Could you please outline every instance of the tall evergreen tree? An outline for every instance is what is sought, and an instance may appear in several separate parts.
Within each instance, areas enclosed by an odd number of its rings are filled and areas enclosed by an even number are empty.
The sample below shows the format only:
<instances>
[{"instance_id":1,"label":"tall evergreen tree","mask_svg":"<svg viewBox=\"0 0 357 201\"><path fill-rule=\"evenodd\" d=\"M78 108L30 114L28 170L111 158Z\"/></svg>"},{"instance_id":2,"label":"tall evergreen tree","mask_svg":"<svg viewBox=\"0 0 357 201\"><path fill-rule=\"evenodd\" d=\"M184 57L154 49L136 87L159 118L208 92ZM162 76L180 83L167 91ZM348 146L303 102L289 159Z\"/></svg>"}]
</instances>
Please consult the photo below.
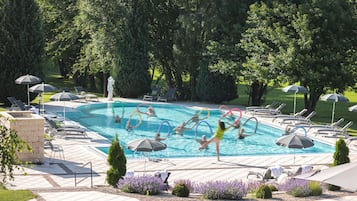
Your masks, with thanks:
<instances>
[{"instance_id":1,"label":"tall evergreen tree","mask_svg":"<svg viewBox=\"0 0 357 201\"><path fill-rule=\"evenodd\" d=\"M118 63L114 70L115 90L117 94L123 97L136 98L150 90L150 76L148 71L149 67L148 46L149 35L148 34L148 28L146 4L149 1L143 0L134 0L128 2L125 6L126 11L124 24L121 28L122 32L119 36L118 57Z\"/></svg>"},{"instance_id":2,"label":"tall evergreen tree","mask_svg":"<svg viewBox=\"0 0 357 201\"><path fill-rule=\"evenodd\" d=\"M41 63L44 51L44 41L40 11L37 3L33 0L1 0L0 3L0 81L0 102L5 102L7 96L15 96L25 101L26 97L25 87L16 85L14 81L18 77L25 74L31 74L43 77L42 76L42 68Z\"/></svg>"}]
</instances>

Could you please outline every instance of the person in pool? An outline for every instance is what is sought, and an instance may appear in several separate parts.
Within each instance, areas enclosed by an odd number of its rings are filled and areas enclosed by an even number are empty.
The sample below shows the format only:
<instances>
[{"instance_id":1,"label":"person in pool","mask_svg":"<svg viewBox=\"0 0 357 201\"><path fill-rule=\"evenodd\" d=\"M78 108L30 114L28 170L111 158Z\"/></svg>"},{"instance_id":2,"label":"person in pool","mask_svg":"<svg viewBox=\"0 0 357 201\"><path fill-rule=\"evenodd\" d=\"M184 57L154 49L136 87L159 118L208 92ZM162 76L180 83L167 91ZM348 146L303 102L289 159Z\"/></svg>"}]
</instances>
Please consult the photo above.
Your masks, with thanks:
<instances>
[{"instance_id":1,"label":"person in pool","mask_svg":"<svg viewBox=\"0 0 357 201\"><path fill-rule=\"evenodd\" d=\"M200 138L202 139L196 139L196 140L201 146L205 144L207 141L206 135L204 135ZM206 149L208 148L208 144L206 145L203 147L201 148Z\"/></svg>"},{"instance_id":2,"label":"person in pool","mask_svg":"<svg viewBox=\"0 0 357 201\"><path fill-rule=\"evenodd\" d=\"M153 107L150 105L148 108L147 112L142 112L138 110L140 113L148 115L150 117L156 117L157 116Z\"/></svg>"},{"instance_id":3,"label":"person in pool","mask_svg":"<svg viewBox=\"0 0 357 201\"><path fill-rule=\"evenodd\" d=\"M173 129L174 130L176 134L183 135L183 134L185 130L189 130L193 128L188 128L186 127L187 123L188 122L182 122L182 123Z\"/></svg>"},{"instance_id":4,"label":"person in pool","mask_svg":"<svg viewBox=\"0 0 357 201\"><path fill-rule=\"evenodd\" d=\"M238 135L238 139L243 139L247 136L251 136L247 134L244 134L244 128L240 128L242 129L239 129Z\"/></svg>"},{"instance_id":5,"label":"person in pool","mask_svg":"<svg viewBox=\"0 0 357 201\"><path fill-rule=\"evenodd\" d=\"M121 123L121 119L117 114L114 119L114 122L117 123Z\"/></svg>"},{"instance_id":6,"label":"person in pool","mask_svg":"<svg viewBox=\"0 0 357 201\"><path fill-rule=\"evenodd\" d=\"M220 153L219 155L220 142L222 139L224 135L224 132L229 129L232 125L226 128L225 125L225 123L219 119L218 122L218 127L214 135L206 142L201 145L199 149L203 149L208 146L211 142L215 142L216 144L216 149L217 161L220 161Z\"/></svg>"},{"instance_id":7,"label":"person in pool","mask_svg":"<svg viewBox=\"0 0 357 201\"><path fill-rule=\"evenodd\" d=\"M166 138L161 138L161 137L160 133L157 133L155 137L155 140L161 142L159 141L166 140Z\"/></svg>"}]
</instances>

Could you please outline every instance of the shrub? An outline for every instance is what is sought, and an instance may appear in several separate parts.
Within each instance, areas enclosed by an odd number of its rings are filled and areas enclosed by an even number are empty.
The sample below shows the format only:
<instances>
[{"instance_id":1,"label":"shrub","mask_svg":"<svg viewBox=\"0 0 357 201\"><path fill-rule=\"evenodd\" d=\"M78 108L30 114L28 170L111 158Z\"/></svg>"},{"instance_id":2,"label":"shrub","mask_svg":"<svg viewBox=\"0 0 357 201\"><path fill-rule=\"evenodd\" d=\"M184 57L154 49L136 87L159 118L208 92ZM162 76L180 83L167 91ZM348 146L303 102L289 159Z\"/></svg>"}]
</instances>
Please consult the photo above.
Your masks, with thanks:
<instances>
[{"instance_id":1,"label":"shrub","mask_svg":"<svg viewBox=\"0 0 357 201\"><path fill-rule=\"evenodd\" d=\"M349 153L349 149L344 140L345 139L340 138L337 142L336 140L336 145L335 152L333 156L334 160L334 164L333 165L335 166L347 163L351 162L350 161L349 156L348 158ZM333 185L329 184L328 187L329 190L333 191L340 190L340 187L338 186Z\"/></svg>"},{"instance_id":2,"label":"shrub","mask_svg":"<svg viewBox=\"0 0 357 201\"><path fill-rule=\"evenodd\" d=\"M261 185L258 189L256 193L256 198L268 199L272 198L272 192L269 186L267 185Z\"/></svg>"},{"instance_id":3,"label":"shrub","mask_svg":"<svg viewBox=\"0 0 357 201\"><path fill-rule=\"evenodd\" d=\"M121 147L119 143L118 136L117 134L114 140L113 139L109 149L108 158L107 160L110 166L111 166L109 170L107 171L107 175L106 179L108 183L109 184L114 187L116 187L118 180L124 176L126 172L126 158L122 148Z\"/></svg>"},{"instance_id":4,"label":"shrub","mask_svg":"<svg viewBox=\"0 0 357 201\"><path fill-rule=\"evenodd\" d=\"M271 184L269 185L268 185L271 191L278 191L277 187L275 185Z\"/></svg>"},{"instance_id":5,"label":"shrub","mask_svg":"<svg viewBox=\"0 0 357 201\"><path fill-rule=\"evenodd\" d=\"M161 179L155 176L133 176L135 177L130 177L122 179L120 179L117 185L117 187L121 190L125 192L132 193L136 193L150 195L154 195L159 194L161 190L165 188L165 187Z\"/></svg>"},{"instance_id":6,"label":"shrub","mask_svg":"<svg viewBox=\"0 0 357 201\"><path fill-rule=\"evenodd\" d=\"M189 190L190 192L194 192L194 187L190 180L178 180L174 182L174 185L181 184L185 184L185 185Z\"/></svg>"},{"instance_id":7,"label":"shrub","mask_svg":"<svg viewBox=\"0 0 357 201\"><path fill-rule=\"evenodd\" d=\"M262 182L258 181L249 181L247 184L247 192L250 193L256 193L258 189L262 184Z\"/></svg>"},{"instance_id":8,"label":"shrub","mask_svg":"<svg viewBox=\"0 0 357 201\"><path fill-rule=\"evenodd\" d=\"M283 184L279 186L279 190L285 191L288 192L286 193L295 197L306 197L310 195L310 190L308 185L308 181L299 179L289 179L288 181Z\"/></svg>"},{"instance_id":9,"label":"shrub","mask_svg":"<svg viewBox=\"0 0 357 201\"><path fill-rule=\"evenodd\" d=\"M245 195L246 196L247 192L246 188L243 182L236 180L234 181L212 181L205 183L200 184L195 187L195 192L200 193L202 194L205 199L210 199L215 200L219 199L236 200L242 199Z\"/></svg>"},{"instance_id":10,"label":"shrub","mask_svg":"<svg viewBox=\"0 0 357 201\"><path fill-rule=\"evenodd\" d=\"M181 183L177 184L176 184L173 189L172 192L173 195L180 197L188 197L190 192L188 188L185 184Z\"/></svg>"},{"instance_id":11,"label":"shrub","mask_svg":"<svg viewBox=\"0 0 357 201\"><path fill-rule=\"evenodd\" d=\"M311 181L308 185L311 192L310 191L310 195L314 196L318 196L322 194L322 188L319 182L315 182Z\"/></svg>"}]
</instances>

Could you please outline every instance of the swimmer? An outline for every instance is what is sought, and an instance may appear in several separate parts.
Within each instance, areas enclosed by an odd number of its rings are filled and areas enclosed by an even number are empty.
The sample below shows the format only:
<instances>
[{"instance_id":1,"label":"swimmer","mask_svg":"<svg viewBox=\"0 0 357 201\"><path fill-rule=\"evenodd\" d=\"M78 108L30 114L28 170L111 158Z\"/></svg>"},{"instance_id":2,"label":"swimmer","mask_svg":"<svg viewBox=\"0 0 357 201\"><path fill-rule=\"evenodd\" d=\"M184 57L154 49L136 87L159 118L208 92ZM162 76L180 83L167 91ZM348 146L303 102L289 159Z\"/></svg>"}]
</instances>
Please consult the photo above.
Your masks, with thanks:
<instances>
[{"instance_id":1,"label":"swimmer","mask_svg":"<svg viewBox=\"0 0 357 201\"><path fill-rule=\"evenodd\" d=\"M208 148L208 144L206 145L203 144L207 143L207 139L205 135L203 135L201 139L197 140L196 138L196 141L202 146L203 145L202 149L207 149Z\"/></svg>"},{"instance_id":2,"label":"swimmer","mask_svg":"<svg viewBox=\"0 0 357 201\"><path fill-rule=\"evenodd\" d=\"M239 131L238 135L238 139L243 139L247 136L250 136L246 134L244 134L244 128L241 128Z\"/></svg>"},{"instance_id":3,"label":"swimmer","mask_svg":"<svg viewBox=\"0 0 357 201\"><path fill-rule=\"evenodd\" d=\"M116 114L114 121L116 123L121 123L121 118L117 115Z\"/></svg>"},{"instance_id":4,"label":"swimmer","mask_svg":"<svg viewBox=\"0 0 357 201\"><path fill-rule=\"evenodd\" d=\"M138 111L143 114L145 114L151 117L156 117L157 116L153 107L151 105L150 107L149 105L148 110L147 112L141 112L139 109Z\"/></svg>"},{"instance_id":5,"label":"swimmer","mask_svg":"<svg viewBox=\"0 0 357 201\"><path fill-rule=\"evenodd\" d=\"M129 119L126 124L126 130L129 131L133 130L133 128L135 127L131 126L131 120Z\"/></svg>"},{"instance_id":6,"label":"swimmer","mask_svg":"<svg viewBox=\"0 0 357 201\"><path fill-rule=\"evenodd\" d=\"M186 122L182 122L181 124L174 128L175 133L181 135L183 135L184 131L187 130L192 129L190 128L184 127L186 126Z\"/></svg>"},{"instance_id":7,"label":"swimmer","mask_svg":"<svg viewBox=\"0 0 357 201\"><path fill-rule=\"evenodd\" d=\"M157 133L155 137L155 140L161 142L159 141L166 140L166 138L162 138L160 137L160 133Z\"/></svg>"}]
</instances>

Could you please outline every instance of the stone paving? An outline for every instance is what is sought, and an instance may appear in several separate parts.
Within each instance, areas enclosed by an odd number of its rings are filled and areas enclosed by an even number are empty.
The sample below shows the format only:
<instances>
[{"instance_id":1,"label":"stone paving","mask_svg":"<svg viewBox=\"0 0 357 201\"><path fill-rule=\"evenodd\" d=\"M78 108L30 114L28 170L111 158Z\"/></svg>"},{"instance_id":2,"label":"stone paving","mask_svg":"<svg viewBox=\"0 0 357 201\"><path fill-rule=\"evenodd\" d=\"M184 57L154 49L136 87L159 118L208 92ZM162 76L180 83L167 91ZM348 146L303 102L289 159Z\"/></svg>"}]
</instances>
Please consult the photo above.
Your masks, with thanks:
<instances>
[{"instance_id":1,"label":"stone paving","mask_svg":"<svg viewBox=\"0 0 357 201\"><path fill-rule=\"evenodd\" d=\"M134 198L95 191L76 191L76 188L106 185L105 179L106 172L109 168L104 154L94 148L98 146L109 146L110 142L103 137L94 132L88 132L88 138L57 138L52 142L56 145L61 145L64 151L64 157L58 153L54 153L49 149L45 149L45 163L41 165L36 165L22 166L27 175L24 175L22 170L16 171L15 180L8 183L9 189L26 189L35 190L46 201L67 200L138 200ZM317 168L325 167L333 161L332 154L306 154L304 155L296 155L295 164L292 166L292 155L262 156L253 156L221 157L221 161L216 161L216 157L204 158L176 158L164 159L158 162L150 161L144 158L130 159L127 162L127 170L134 170L136 175L145 174L152 174L156 171L169 170L171 173L168 183L173 184L174 180L189 179L193 182L202 182L211 180L230 180L239 179L246 180L248 171L259 171L263 172L267 167L279 165L292 170L302 164L310 164ZM46 111L57 110L63 107L62 103L52 102L46 105ZM352 144L350 152L351 161L357 161L357 152ZM83 103L74 102L70 102L65 104L70 110ZM336 200L357 200L357 193L355 197L336 198ZM215 105L204 105L204 107L218 107ZM334 139L319 139L322 140L329 140L332 144ZM92 166L92 180L90 176L91 170L90 165ZM264 119L259 120L267 122L270 120ZM59 193L58 189L64 189ZM121 101L131 101L121 99ZM192 107L196 103L191 103Z\"/></svg>"}]
</instances>

